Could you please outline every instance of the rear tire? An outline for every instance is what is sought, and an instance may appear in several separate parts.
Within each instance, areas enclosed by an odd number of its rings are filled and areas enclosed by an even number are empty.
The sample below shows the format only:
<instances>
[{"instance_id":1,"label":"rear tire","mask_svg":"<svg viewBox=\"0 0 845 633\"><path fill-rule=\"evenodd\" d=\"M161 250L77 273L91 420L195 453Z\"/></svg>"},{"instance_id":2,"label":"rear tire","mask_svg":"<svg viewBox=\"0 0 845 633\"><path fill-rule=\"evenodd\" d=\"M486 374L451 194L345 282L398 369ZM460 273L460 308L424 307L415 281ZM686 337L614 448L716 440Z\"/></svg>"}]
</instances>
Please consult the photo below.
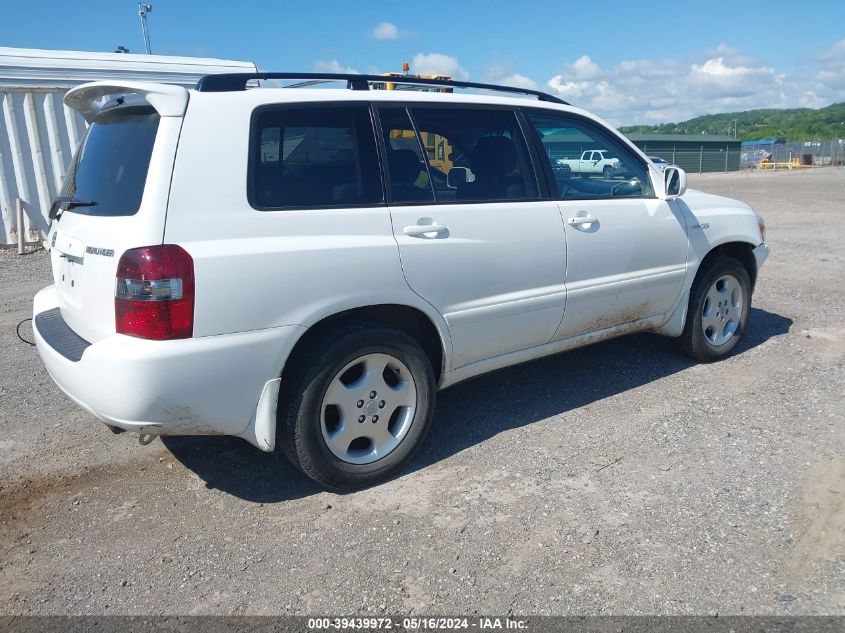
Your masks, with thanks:
<instances>
[{"instance_id":1,"label":"rear tire","mask_svg":"<svg viewBox=\"0 0 845 633\"><path fill-rule=\"evenodd\" d=\"M282 444L288 458L307 475L324 486L335 488L357 488L381 482L415 453L428 431L434 409L436 388L431 363L419 343L402 330L381 324L360 322L339 327L314 342L297 357L297 364L280 397L278 424Z\"/></svg>"},{"instance_id":2,"label":"rear tire","mask_svg":"<svg viewBox=\"0 0 845 633\"><path fill-rule=\"evenodd\" d=\"M746 329L751 305L751 281L749 273L742 263L731 257L718 257L710 262L698 273L691 290L687 317L683 333L675 341L677 348L688 356L703 362L713 362L729 355L741 339Z\"/></svg>"}]
</instances>

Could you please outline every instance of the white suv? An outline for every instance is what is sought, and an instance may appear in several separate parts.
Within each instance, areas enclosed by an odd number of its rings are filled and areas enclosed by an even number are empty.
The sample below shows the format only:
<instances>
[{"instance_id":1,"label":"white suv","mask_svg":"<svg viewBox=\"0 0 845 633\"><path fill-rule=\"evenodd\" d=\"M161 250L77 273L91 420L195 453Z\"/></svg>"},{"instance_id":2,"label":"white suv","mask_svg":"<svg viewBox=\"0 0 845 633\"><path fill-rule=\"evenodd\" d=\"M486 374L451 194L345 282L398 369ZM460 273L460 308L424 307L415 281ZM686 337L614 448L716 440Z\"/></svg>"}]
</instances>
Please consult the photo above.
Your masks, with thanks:
<instances>
[{"instance_id":1,"label":"white suv","mask_svg":"<svg viewBox=\"0 0 845 633\"><path fill-rule=\"evenodd\" d=\"M170 434L225 434L242 437L265 452L279 447L307 474L328 487L353 487L382 480L418 448L431 422L437 390L480 374L634 331L651 330L677 339L681 350L704 362L722 358L734 348L746 329L755 277L768 252L763 221L743 203L686 189L686 175L676 167L657 168L629 141L596 117L543 93L460 82L406 80L438 91L375 90L379 76L210 75L193 90L158 84L96 82L72 89L64 100L90 123L53 210L49 242L55 283L34 297L34 328L39 352L54 381L73 399L113 428L150 436ZM587 151L609 151L632 175L624 181L571 176L555 168L557 158ZM346 88L266 87L245 89L262 79L347 80ZM465 87L488 89L484 95L452 92Z\"/></svg>"}]
</instances>

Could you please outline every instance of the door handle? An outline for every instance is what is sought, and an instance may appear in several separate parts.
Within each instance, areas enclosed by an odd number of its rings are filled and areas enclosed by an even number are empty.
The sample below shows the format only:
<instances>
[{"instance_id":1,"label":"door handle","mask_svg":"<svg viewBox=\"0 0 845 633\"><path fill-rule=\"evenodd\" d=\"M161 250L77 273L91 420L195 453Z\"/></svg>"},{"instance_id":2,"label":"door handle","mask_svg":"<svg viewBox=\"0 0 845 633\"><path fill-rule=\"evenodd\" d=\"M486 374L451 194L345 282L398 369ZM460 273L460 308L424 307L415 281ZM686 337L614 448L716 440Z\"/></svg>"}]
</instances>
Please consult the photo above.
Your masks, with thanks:
<instances>
[{"instance_id":1,"label":"door handle","mask_svg":"<svg viewBox=\"0 0 845 633\"><path fill-rule=\"evenodd\" d=\"M588 215L580 215L575 217L571 217L567 219L567 224L572 225L580 225L596 223L598 222L598 218Z\"/></svg>"},{"instance_id":2,"label":"door handle","mask_svg":"<svg viewBox=\"0 0 845 633\"><path fill-rule=\"evenodd\" d=\"M404 227L403 231L405 235L412 237L429 238L431 233L435 235L432 237L448 237L449 233L448 227L433 223L431 224L418 224Z\"/></svg>"}]
</instances>

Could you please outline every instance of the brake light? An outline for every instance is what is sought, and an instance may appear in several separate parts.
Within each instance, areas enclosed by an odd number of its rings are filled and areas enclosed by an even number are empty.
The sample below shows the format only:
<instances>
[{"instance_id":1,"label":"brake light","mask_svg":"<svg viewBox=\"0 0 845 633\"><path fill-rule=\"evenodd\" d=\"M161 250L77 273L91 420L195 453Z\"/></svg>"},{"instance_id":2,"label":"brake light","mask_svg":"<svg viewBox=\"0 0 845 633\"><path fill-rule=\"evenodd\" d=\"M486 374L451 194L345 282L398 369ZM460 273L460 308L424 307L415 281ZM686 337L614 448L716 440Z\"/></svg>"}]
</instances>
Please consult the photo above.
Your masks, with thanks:
<instances>
[{"instance_id":1,"label":"brake light","mask_svg":"<svg viewBox=\"0 0 845 633\"><path fill-rule=\"evenodd\" d=\"M117 267L115 297L115 316L117 333L143 338L159 340L190 338L193 333L194 291L194 270L192 257L183 249L175 245L160 245L127 250L121 257Z\"/></svg>"}]
</instances>

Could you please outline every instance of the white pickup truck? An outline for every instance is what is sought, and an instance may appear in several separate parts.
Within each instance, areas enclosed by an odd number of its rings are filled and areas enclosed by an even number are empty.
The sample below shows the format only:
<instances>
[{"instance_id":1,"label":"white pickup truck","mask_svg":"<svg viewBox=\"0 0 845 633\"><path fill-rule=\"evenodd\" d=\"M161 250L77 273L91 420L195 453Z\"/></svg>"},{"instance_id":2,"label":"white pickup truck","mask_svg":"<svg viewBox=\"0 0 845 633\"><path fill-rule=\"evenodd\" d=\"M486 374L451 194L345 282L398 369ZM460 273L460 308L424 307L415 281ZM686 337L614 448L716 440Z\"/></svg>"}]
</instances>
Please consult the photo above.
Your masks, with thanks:
<instances>
[{"instance_id":1,"label":"white pickup truck","mask_svg":"<svg viewBox=\"0 0 845 633\"><path fill-rule=\"evenodd\" d=\"M580 159L557 159L556 162L558 168L562 170L578 174L587 175L596 175L600 174L607 179L611 178L619 165L619 159L615 158L609 158L607 150L587 150L582 153Z\"/></svg>"}]
</instances>

